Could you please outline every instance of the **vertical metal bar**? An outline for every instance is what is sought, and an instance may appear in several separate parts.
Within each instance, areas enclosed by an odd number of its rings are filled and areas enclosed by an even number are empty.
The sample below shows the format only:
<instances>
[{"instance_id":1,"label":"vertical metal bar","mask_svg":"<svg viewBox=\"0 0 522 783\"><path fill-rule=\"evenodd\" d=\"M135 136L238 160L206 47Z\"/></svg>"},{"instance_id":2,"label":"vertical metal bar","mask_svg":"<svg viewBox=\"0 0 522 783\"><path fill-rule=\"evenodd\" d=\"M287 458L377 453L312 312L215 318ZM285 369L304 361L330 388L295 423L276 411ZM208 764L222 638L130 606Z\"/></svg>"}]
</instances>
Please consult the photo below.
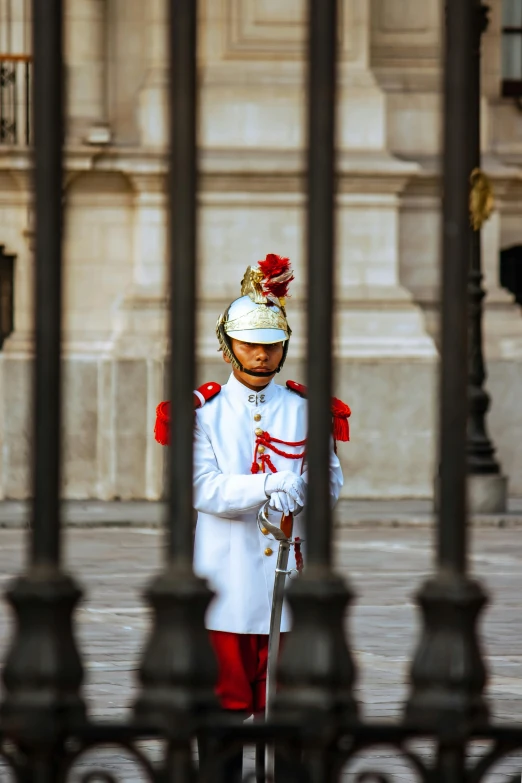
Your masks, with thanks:
<instances>
[{"instance_id":1,"label":"vertical metal bar","mask_svg":"<svg viewBox=\"0 0 522 783\"><path fill-rule=\"evenodd\" d=\"M522 35L519 33L517 36L521 51L520 53L522 57ZM503 49L505 45L505 38L503 35L500 40L501 40L501 45ZM522 70L519 70L518 77L519 80L522 80ZM520 23L519 24L522 31L522 18L521 18L518 23ZM522 17L522 8L521 6L520 12L520 16Z\"/></svg>"},{"instance_id":2,"label":"vertical metal bar","mask_svg":"<svg viewBox=\"0 0 522 783\"><path fill-rule=\"evenodd\" d=\"M34 563L58 563L60 558L60 510L59 501L60 479L61 361L62 261L62 149L63 121L62 78L62 0L32 0L34 67L33 92L35 155L34 180L36 215L35 246L35 327L36 352L34 383L34 467L33 480L34 492L32 536L32 559Z\"/></svg>"},{"instance_id":3,"label":"vertical metal bar","mask_svg":"<svg viewBox=\"0 0 522 783\"><path fill-rule=\"evenodd\" d=\"M6 141L5 134L4 125L5 121L4 114L4 93L5 71L5 63L0 60L0 142Z\"/></svg>"},{"instance_id":4,"label":"vertical metal bar","mask_svg":"<svg viewBox=\"0 0 522 783\"><path fill-rule=\"evenodd\" d=\"M18 128L17 105L18 69L18 62L13 62L12 78L10 87L11 91L12 117L12 144L18 144Z\"/></svg>"},{"instance_id":5,"label":"vertical metal bar","mask_svg":"<svg viewBox=\"0 0 522 783\"><path fill-rule=\"evenodd\" d=\"M170 145L169 200L171 302L170 321L170 394L172 415L169 478L169 492L168 553L170 558L177 561L190 562L192 554L193 482L192 450L193 442L193 393L195 374L195 279L196 239L196 22L197 3L193 0L170 0Z\"/></svg>"},{"instance_id":6,"label":"vertical metal bar","mask_svg":"<svg viewBox=\"0 0 522 783\"><path fill-rule=\"evenodd\" d=\"M217 709L214 688L216 677L215 660L204 624L204 617L212 595L205 583L194 575L191 564L193 519L192 497L194 412L192 398L195 358L196 170L196 34L197 0L169 0L170 104L170 168L168 181L169 207L171 309L170 322L170 360L171 438L169 470L169 511L167 531L167 562L164 569L147 590L147 598L154 611L154 622L140 669L142 689L134 708L139 720L161 726L173 742L167 761L165 780L185 781L194 779L191 761L190 742L198 727L199 716Z\"/></svg>"},{"instance_id":7,"label":"vertical metal bar","mask_svg":"<svg viewBox=\"0 0 522 783\"><path fill-rule=\"evenodd\" d=\"M437 573L424 583L417 597L423 616L423 628L411 668L412 691L406 707L407 718L412 723L445 734L439 748L438 771L441 780L461 780L466 736L472 726L486 720L488 709L483 695L486 674L477 633L477 619L487 599L481 585L467 576L466 440L468 357L467 283L471 244L469 202L471 160L470 141L474 119L469 103L473 93L473 45L477 0L447 0L444 66L444 108L442 282L442 326L440 413L440 498L437 531Z\"/></svg>"},{"instance_id":8,"label":"vertical metal bar","mask_svg":"<svg viewBox=\"0 0 522 783\"><path fill-rule=\"evenodd\" d=\"M33 97L35 137L34 182L36 209L35 294L35 329L36 355L34 369L34 440L33 497L30 561L27 570L9 586L6 596L16 615L15 633L3 669L4 692L0 715L6 726L16 727L14 735L28 757L28 779L44 782L58 779L63 761L56 753L66 735L66 729L85 720L85 707L81 693L83 669L73 632L72 613L82 594L73 579L60 570L60 442L61 386L60 367L62 215L62 31L63 9L62 0L32 0L35 74Z\"/></svg>"},{"instance_id":9,"label":"vertical metal bar","mask_svg":"<svg viewBox=\"0 0 522 783\"><path fill-rule=\"evenodd\" d=\"M437 779L446 783L462 783L466 778L466 761L465 744L461 742L450 743L448 744L442 742L438 744L436 758L436 769Z\"/></svg>"},{"instance_id":10,"label":"vertical metal bar","mask_svg":"<svg viewBox=\"0 0 522 783\"><path fill-rule=\"evenodd\" d=\"M336 63L337 57L337 0L308 0L308 92L307 96L308 156L307 260L308 264L308 467L309 475L306 532L307 540L307 567L301 578L295 581L287 591L293 617L293 630L285 644L278 670L279 689L274 702L274 713L301 724L308 719L314 724L318 744L303 748L308 779L314 783L333 780L330 738L352 724L358 713L353 691L355 669L345 629L346 608L353 595L342 579L331 570L332 528L329 469L331 438L332 342L332 316L334 253ZM329 745L322 744L321 736Z\"/></svg>"},{"instance_id":11,"label":"vertical metal bar","mask_svg":"<svg viewBox=\"0 0 522 783\"><path fill-rule=\"evenodd\" d=\"M332 385L332 312L334 250L335 146L336 49L337 41L337 0L309 0L308 143L307 278L309 303L308 308L308 464L309 476L307 518L307 549L309 564L326 565L331 561L332 526L330 505L329 462L331 443L331 421L330 404Z\"/></svg>"},{"instance_id":12,"label":"vertical metal bar","mask_svg":"<svg viewBox=\"0 0 522 783\"><path fill-rule=\"evenodd\" d=\"M447 5L444 86L444 146L443 167L444 185L443 208L442 281L443 292L442 305L440 432L440 498L438 536L438 556L440 565L462 571L466 569L466 425L468 405L467 392L467 353L468 345L467 290L468 266L471 248L469 225L469 181L471 158L469 144L474 119L469 104L473 88L473 62L471 57L475 19L475 0L451 0Z\"/></svg>"},{"instance_id":13,"label":"vertical metal bar","mask_svg":"<svg viewBox=\"0 0 522 783\"><path fill-rule=\"evenodd\" d=\"M28 60L25 64L25 105L24 109L25 113L25 140L26 146L30 144L31 103L30 67L30 63Z\"/></svg>"}]
</instances>

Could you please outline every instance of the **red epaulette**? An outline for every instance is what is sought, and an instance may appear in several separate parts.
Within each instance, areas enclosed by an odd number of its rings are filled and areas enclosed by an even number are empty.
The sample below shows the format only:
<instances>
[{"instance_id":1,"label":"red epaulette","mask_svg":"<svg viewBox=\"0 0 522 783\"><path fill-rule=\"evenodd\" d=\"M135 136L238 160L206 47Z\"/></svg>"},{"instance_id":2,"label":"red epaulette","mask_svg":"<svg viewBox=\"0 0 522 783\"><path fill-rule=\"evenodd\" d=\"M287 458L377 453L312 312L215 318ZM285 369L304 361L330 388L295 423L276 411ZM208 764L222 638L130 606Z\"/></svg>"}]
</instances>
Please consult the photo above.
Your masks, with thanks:
<instances>
[{"instance_id":1,"label":"red epaulette","mask_svg":"<svg viewBox=\"0 0 522 783\"><path fill-rule=\"evenodd\" d=\"M164 401L159 404L156 409L156 421L154 431L154 436L157 442L163 445L169 445L170 439L170 401ZM195 410L202 407L203 405L218 394L221 390L221 385L214 382L204 384L193 392L194 406Z\"/></svg>"},{"instance_id":2,"label":"red epaulette","mask_svg":"<svg viewBox=\"0 0 522 783\"><path fill-rule=\"evenodd\" d=\"M348 418L350 417L351 411L348 405L337 398L332 397L331 402L331 410L333 419L332 430L334 441L346 442L350 440ZM294 381L287 381L286 385L288 389L296 393L303 398L307 398L308 392L307 387Z\"/></svg>"}]
</instances>

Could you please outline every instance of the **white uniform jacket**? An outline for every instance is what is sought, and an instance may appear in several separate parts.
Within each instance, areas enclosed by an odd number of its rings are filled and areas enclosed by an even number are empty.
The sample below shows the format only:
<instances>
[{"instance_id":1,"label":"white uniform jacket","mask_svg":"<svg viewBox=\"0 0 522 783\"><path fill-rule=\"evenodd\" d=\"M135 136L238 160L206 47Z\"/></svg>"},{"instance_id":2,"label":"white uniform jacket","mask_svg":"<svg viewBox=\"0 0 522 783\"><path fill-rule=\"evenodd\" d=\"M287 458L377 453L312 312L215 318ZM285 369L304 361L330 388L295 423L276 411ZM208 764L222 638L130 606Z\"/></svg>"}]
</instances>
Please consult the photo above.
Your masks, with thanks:
<instances>
[{"instance_id":1,"label":"white uniform jacket","mask_svg":"<svg viewBox=\"0 0 522 783\"><path fill-rule=\"evenodd\" d=\"M267 473L251 474L257 428L289 443L306 439L307 423L307 401L288 389L272 382L260 392L251 391L232 376L219 394L196 412L194 455L194 504L198 513L195 539L194 568L196 573L207 580L216 594L207 612L206 625L207 629L239 633L268 634L278 544L263 534L257 525L257 511L267 499L265 488ZM332 448L330 463L332 501L337 500L343 481L340 463ZM277 471L288 470L301 474L303 470L302 460L289 459L268 451ZM294 534L304 539L303 518L303 513L295 518ZM290 618L288 608L284 606L281 631L290 631ZM279 449L287 453L303 453L303 448L276 444ZM288 568L295 568L295 558L292 547ZM273 522L279 524L281 514L274 512Z\"/></svg>"}]
</instances>

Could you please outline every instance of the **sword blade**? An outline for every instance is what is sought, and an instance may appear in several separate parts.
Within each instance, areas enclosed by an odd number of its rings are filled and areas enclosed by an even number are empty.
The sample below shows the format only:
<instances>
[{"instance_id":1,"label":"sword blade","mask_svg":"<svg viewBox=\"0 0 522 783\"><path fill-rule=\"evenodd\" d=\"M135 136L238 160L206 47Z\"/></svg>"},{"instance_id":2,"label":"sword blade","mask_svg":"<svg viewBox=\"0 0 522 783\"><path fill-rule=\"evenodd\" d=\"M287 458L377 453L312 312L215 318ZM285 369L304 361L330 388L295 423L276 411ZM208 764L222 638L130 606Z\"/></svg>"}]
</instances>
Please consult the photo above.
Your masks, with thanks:
<instances>
[{"instance_id":1,"label":"sword blade","mask_svg":"<svg viewBox=\"0 0 522 783\"><path fill-rule=\"evenodd\" d=\"M268 645L266 699L266 717L270 716L276 689L276 674L279 650L281 621L286 579L286 572L288 564L290 545L287 541L280 541L274 583Z\"/></svg>"},{"instance_id":2,"label":"sword blade","mask_svg":"<svg viewBox=\"0 0 522 783\"><path fill-rule=\"evenodd\" d=\"M288 541L282 540L279 544L279 548L274 581L268 647L265 719L269 720L272 714L274 700L276 692L276 681L278 657L279 653L281 621L290 545ZM273 781L275 774L275 755L273 745L267 744L265 750L265 772L267 781Z\"/></svg>"}]
</instances>

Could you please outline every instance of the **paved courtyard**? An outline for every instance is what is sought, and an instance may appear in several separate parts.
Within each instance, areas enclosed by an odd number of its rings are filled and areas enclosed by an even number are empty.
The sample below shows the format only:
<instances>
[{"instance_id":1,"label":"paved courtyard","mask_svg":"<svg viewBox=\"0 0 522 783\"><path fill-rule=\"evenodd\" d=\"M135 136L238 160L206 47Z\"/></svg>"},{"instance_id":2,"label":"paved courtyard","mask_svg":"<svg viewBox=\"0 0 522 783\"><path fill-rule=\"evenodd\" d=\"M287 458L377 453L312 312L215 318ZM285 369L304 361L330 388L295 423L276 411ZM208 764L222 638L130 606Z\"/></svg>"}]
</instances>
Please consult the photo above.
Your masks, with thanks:
<instances>
[{"instance_id":1,"label":"paved courtyard","mask_svg":"<svg viewBox=\"0 0 522 783\"><path fill-rule=\"evenodd\" d=\"M85 662L87 678L85 691L92 714L102 719L115 719L123 715L126 707L136 695L135 673L148 624L148 613L141 600L143 588L160 563L161 532L154 528L92 528L66 530L66 554L68 566L77 576L85 591L85 598L77 613L79 639ZM431 568L431 532L427 529L381 528L338 530L337 566L343 574L350 577L358 596L350 615L349 627L359 669L358 694L366 718L390 720L398 717L406 694L405 675L417 632L416 611L412 596ZM485 612L481 628L490 674L488 690L493 718L518 722L522 721L522 614L520 608L522 589L522 533L516 528L482 529L475 532L471 562L473 571L483 578L492 602ZM23 530L0 530L0 587L4 587L10 577L21 569L23 561ZM131 783L143 780L119 751L107 750L103 756L107 769L121 769L119 780ZM413 780L400 759L387 749L376 751L380 769L396 775L397 780ZM3 656L10 631L9 617L5 605L0 604L0 648ZM522 761L515 757L509 765L511 773L522 772ZM506 779L498 773L489 780Z\"/></svg>"}]
</instances>

